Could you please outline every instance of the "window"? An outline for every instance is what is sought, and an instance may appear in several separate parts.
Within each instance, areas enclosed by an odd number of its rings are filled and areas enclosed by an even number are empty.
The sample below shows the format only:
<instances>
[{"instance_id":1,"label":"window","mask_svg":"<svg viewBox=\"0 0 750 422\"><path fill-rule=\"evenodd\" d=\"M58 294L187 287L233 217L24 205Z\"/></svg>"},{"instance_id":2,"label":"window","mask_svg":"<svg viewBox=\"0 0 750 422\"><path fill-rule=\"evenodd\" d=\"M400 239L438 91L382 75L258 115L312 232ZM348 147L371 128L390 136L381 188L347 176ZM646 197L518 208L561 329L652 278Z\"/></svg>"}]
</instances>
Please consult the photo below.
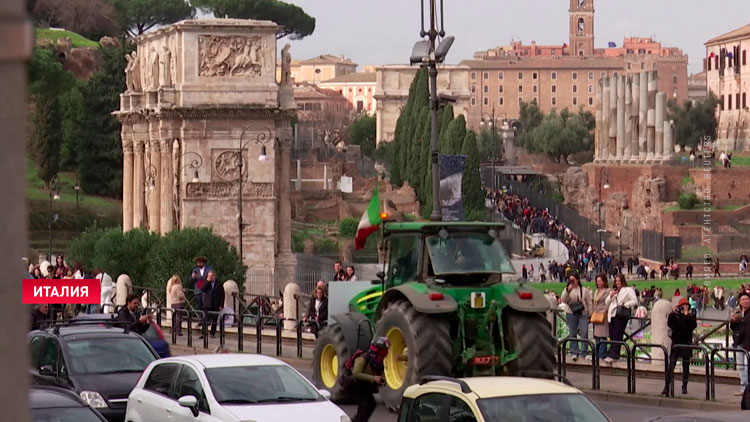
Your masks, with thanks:
<instances>
[{"instance_id":1,"label":"window","mask_svg":"<svg viewBox=\"0 0 750 422\"><path fill-rule=\"evenodd\" d=\"M653 63L652 64L652 70L657 70L657 63L655 62Z\"/></svg>"},{"instance_id":2,"label":"window","mask_svg":"<svg viewBox=\"0 0 750 422\"><path fill-rule=\"evenodd\" d=\"M712 70L712 60L709 58L707 61L707 70L710 71Z\"/></svg>"},{"instance_id":3,"label":"window","mask_svg":"<svg viewBox=\"0 0 750 422\"><path fill-rule=\"evenodd\" d=\"M675 84L679 83L678 82L678 77L675 75L673 75L672 79L672 83Z\"/></svg>"},{"instance_id":4,"label":"window","mask_svg":"<svg viewBox=\"0 0 750 422\"><path fill-rule=\"evenodd\" d=\"M552 80L556 80L557 78L557 72L551 72L551 78Z\"/></svg>"},{"instance_id":5,"label":"window","mask_svg":"<svg viewBox=\"0 0 750 422\"><path fill-rule=\"evenodd\" d=\"M532 103L537 104L538 104L538 99L537 97L533 97L532 99Z\"/></svg>"},{"instance_id":6,"label":"window","mask_svg":"<svg viewBox=\"0 0 750 422\"><path fill-rule=\"evenodd\" d=\"M572 104L575 106L579 105L578 104L577 97L573 97L572 100Z\"/></svg>"},{"instance_id":7,"label":"window","mask_svg":"<svg viewBox=\"0 0 750 422\"><path fill-rule=\"evenodd\" d=\"M727 96L728 98L728 105L727 109L730 110L732 110L733 97L731 94Z\"/></svg>"},{"instance_id":8,"label":"window","mask_svg":"<svg viewBox=\"0 0 750 422\"><path fill-rule=\"evenodd\" d=\"M632 69L631 64L632 63L628 63L627 65L627 69L630 70Z\"/></svg>"},{"instance_id":9,"label":"window","mask_svg":"<svg viewBox=\"0 0 750 422\"><path fill-rule=\"evenodd\" d=\"M498 88L498 93L502 93L504 92L504 88L503 85L500 85Z\"/></svg>"},{"instance_id":10,"label":"window","mask_svg":"<svg viewBox=\"0 0 750 422\"><path fill-rule=\"evenodd\" d=\"M606 76L606 72L600 72L600 78L605 78Z\"/></svg>"},{"instance_id":11,"label":"window","mask_svg":"<svg viewBox=\"0 0 750 422\"><path fill-rule=\"evenodd\" d=\"M523 99L522 97L518 97L518 102L519 106L523 103Z\"/></svg>"},{"instance_id":12,"label":"window","mask_svg":"<svg viewBox=\"0 0 750 422\"><path fill-rule=\"evenodd\" d=\"M523 79L523 72L518 72L518 79L521 80Z\"/></svg>"},{"instance_id":13,"label":"window","mask_svg":"<svg viewBox=\"0 0 750 422\"><path fill-rule=\"evenodd\" d=\"M489 105L489 99L488 97L484 97L483 102L483 103L485 106Z\"/></svg>"},{"instance_id":14,"label":"window","mask_svg":"<svg viewBox=\"0 0 750 422\"><path fill-rule=\"evenodd\" d=\"M594 85L590 84L588 86L588 93L593 93L594 91Z\"/></svg>"},{"instance_id":15,"label":"window","mask_svg":"<svg viewBox=\"0 0 750 422\"><path fill-rule=\"evenodd\" d=\"M476 418L473 413L470 407L467 403L455 396L451 396L448 414L448 422L476 422Z\"/></svg>"},{"instance_id":16,"label":"window","mask_svg":"<svg viewBox=\"0 0 750 422\"><path fill-rule=\"evenodd\" d=\"M645 63L641 63L640 65L640 69L643 70L645 70Z\"/></svg>"},{"instance_id":17,"label":"window","mask_svg":"<svg viewBox=\"0 0 750 422\"><path fill-rule=\"evenodd\" d=\"M472 106L476 106L476 98L471 98L471 104Z\"/></svg>"},{"instance_id":18,"label":"window","mask_svg":"<svg viewBox=\"0 0 750 422\"><path fill-rule=\"evenodd\" d=\"M489 78L489 74L488 72L484 72L483 74L483 78L484 80L488 80Z\"/></svg>"},{"instance_id":19,"label":"window","mask_svg":"<svg viewBox=\"0 0 750 422\"><path fill-rule=\"evenodd\" d=\"M556 97L552 97L551 100L552 107L553 106L555 106L557 102L556 101Z\"/></svg>"},{"instance_id":20,"label":"window","mask_svg":"<svg viewBox=\"0 0 750 422\"><path fill-rule=\"evenodd\" d=\"M572 78L573 80L577 80L578 78L578 73L576 72L572 72Z\"/></svg>"},{"instance_id":21,"label":"window","mask_svg":"<svg viewBox=\"0 0 750 422\"><path fill-rule=\"evenodd\" d=\"M362 100L358 100L360 101L357 101L357 111L358 113L363 111L364 107L364 102Z\"/></svg>"},{"instance_id":22,"label":"window","mask_svg":"<svg viewBox=\"0 0 750 422\"><path fill-rule=\"evenodd\" d=\"M489 86L485 85L483 87L483 92L486 93L484 94L489 93Z\"/></svg>"},{"instance_id":23,"label":"window","mask_svg":"<svg viewBox=\"0 0 750 422\"><path fill-rule=\"evenodd\" d=\"M423 421L433 420L437 421L444 420L441 416L445 413L447 401L451 397L447 395L436 393L431 393L420 396L416 399L413 408L413 416L412 420Z\"/></svg>"},{"instance_id":24,"label":"window","mask_svg":"<svg viewBox=\"0 0 750 422\"><path fill-rule=\"evenodd\" d=\"M593 97L588 97L588 104L589 106L593 106L594 100L593 102Z\"/></svg>"},{"instance_id":25,"label":"window","mask_svg":"<svg viewBox=\"0 0 750 422\"><path fill-rule=\"evenodd\" d=\"M520 85L518 87L518 92L521 93L523 92L523 87L524 86Z\"/></svg>"},{"instance_id":26,"label":"window","mask_svg":"<svg viewBox=\"0 0 750 422\"><path fill-rule=\"evenodd\" d=\"M556 87L556 85L552 85L551 87L551 91L552 93L556 93L557 92Z\"/></svg>"},{"instance_id":27,"label":"window","mask_svg":"<svg viewBox=\"0 0 750 422\"><path fill-rule=\"evenodd\" d=\"M719 104L720 108L720 110L724 110L725 106L725 99L724 95L721 95Z\"/></svg>"},{"instance_id":28,"label":"window","mask_svg":"<svg viewBox=\"0 0 750 422\"><path fill-rule=\"evenodd\" d=\"M205 412L209 412L208 404L202 384L195 371L191 368L183 364L175 385L174 394L171 396L176 400L185 396L191 395L197 398L199 403L198 408Z\"/></svg>"},{"instance_id":29,"label":"window","mask_svg":"<svg viewBox=\"0 0 750 422\"><path fill-rule=\"evenodd\" d=\"M471 87L471 91L472 93L476 93L476 85L472 85Z\"/></svg>"},{"instance_id":30,"label":"window","mask_svg":"<svg viewBox=\"0 0 750 422\"><path fill-rule=\"evenodd\" d=\"M532 74L532 78L533 80L537 80L538 78L538 74L537 72L533 72Z\"/></svg>"},{"instance_id":31,"label":"window","mask_svg":"<svg viewBox=\"0 0 750 422\"><path fill-rule=\"evenodd\" d=\"M504 99L503 97L499 97L499 100L498 101L500 106L503 106L504 104Z\"/></svg>"},{"instance_id":32,"label":"window","mask_svg":"<svg viewBox=\"0 0 750 422\"><path fill-rule=\"evenodd\" d=\"M644 49L639 49L638 52L638 54L645 54L646 52L646 50Z\"/></svg>"},{"instance_id":33,"label":"window","mask_svg":"<svg viewBox=\"0 0 750 422\"><path fill-rule=\"evenodd\" d=\"M618 72L613 72L613 75L616 79L619 75Z\"/></svg>"},{"instance_id":34,"label":"window","mask_svg":"<svg viewBox=\"0 0 750 422\"><path fill-rule=\"evenodd\" d=\"M538 89L538 86L536 85L535 84L532 88L532 92L535 93L537 93Z\"/></svg>"},{"instance_id":35,"label":"window","mask_svg":"<svg viewBox=\"0 0 750 422\"><path fill-rule=\"evenodd\" d=\"M747 64L747 59L746 61L747 56L746 54L746 50L743 50L742 53L742 64L743 66Z\"/></svg>"},{"instance_id":36,"label":"window","mask_svg":"<svg viewBox=\"0 0 750 422\"><path fill-rule=\"evenodd\" d=\"M179 364L173 363L166 363L155 366L150 373L148 378L144 386L144 389L170 397L171 386L176 376L179 369Z\"/></svg>"},{"instance_id":37,"label":"window","mask_svg":"<svg viewBox=\"0 0 750 422\"><path fill-rule=\"evenodd\" d=\"M572 87L572 91L573 93L577 93L578 92L577 85L573 85Z\"/></svg>"},{"instance_id":38,"label":"window","mask_svg":"<svg viewBox=\"0 0 750 422\"><path fill-rule=\"evenodd\" d=\"M714 58L714 66L718 71L719 67L719 58L717 54Z\"/></svg>"},{"instance_id":39,"label":"window","mask_svg":"<svg viewBox=\"0 0 750 422\"><path fill-rule=\"evenodd\" d=\"M739 93L737 93L736 96L735 102L737 110L741 108L741 104L740 99L741 98Z\"/></svg>"},{"instance_id":40,"label":"window","mask_svg":"<svg viewBox=\"0 0 750 422\"><path fill-rule=\"evenodd\" d=\"M470 77L471 80L475 80L476 78L476 72L471 72Z\"/></svg>"},{"instance_id":41,"label":"window","mask_svg":"<svg viewBox=\"0 0 750 422\"><path fill-rule=\"evenodd\" d=\"M498 79L500 80L504 79L504 72L498 72Z\"/></svg>"},{"instance_id":42,"label":"window","mask_svg":"<svg viewBox=\"0 0 750 422\"><path fill-rule=\"evenodd\" d=\"M742 108L746 108L747 107L746 100L746 93L743 93L742 96Z\"/></svg>"}]
</instances>

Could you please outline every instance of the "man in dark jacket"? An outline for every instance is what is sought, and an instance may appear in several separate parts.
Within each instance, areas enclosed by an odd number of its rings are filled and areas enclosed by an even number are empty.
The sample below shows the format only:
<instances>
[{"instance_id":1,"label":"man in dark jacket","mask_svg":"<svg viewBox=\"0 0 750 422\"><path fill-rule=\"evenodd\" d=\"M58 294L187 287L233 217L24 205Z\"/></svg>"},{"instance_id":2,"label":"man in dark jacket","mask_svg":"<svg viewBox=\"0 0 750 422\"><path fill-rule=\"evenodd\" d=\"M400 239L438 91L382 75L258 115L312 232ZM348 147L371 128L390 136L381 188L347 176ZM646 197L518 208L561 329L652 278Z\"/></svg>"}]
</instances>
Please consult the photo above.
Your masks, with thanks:
<instances>
[{"instance_id":1,"label":"man in dark jacket","mask_svg":"<svg viewBox=\"0 0 750 422\"><path fill-rule=\"evenodd\" d=\"M736 346L750 352L750 294L746 291L741 291L738 296L738 302L739 310L730 317L730 327L733 332L733 338ZM738 369L740 377L741 391L735 395L741 396L748 387L748 363L745 354L737 353L738 365Z\"/></svg>"},{"instance_id":2,"label":"man in dark jacket","mask_svg":"<svg viewBox=\"0 0 750 422\"><path fill-rule=\"evenodd\" d=\"M225 298L225 294L223 286L217 279L214 271L209 271L207 274L206 282L203 286L203 310L206 312L215 312L212 314L208 314L205 319L211 323L211 329L210 333L211 337L215 337L218 315L216 312L220 312L223 308Z\"/></svg>"},{"instance_id":3,"label":"man in dark jacket","mask_svg":"<svg viewBox=\"0 0 750 422\"><path fill-rule=\"evenodd\" d=\"M670 361L664 389L661 395L669 396L669 387L672 381L674 374L674 370L678 359L682 359L682 371L683 375L682 390L682 394L687 394L687 386L689 378L689 367L692 350L684 348L675 348L676 345L691 345L693 342L693 333L697 326L696 316L690 310L690 305L688 299L682 297L673 311L668 317L668 326L671 330L671 337L673 347L670 354Z\"/></svg>"},{"instance_id":4,"label":"man in dark jacket","mask_svg":"<svg viewBox=\"0 0 750 422\"><path fill-rule=\"evenodd\" d=\"M131 331L141 334L145 333L149 328L152 317L151 315L141 315L137 308L138 308L139 299L137 295L133 294L129 294L126 298L126 305L119 310L115 319L117 321L126 323L127 328Z\"/></svg>"},{"instance_id":5,"label":"man in dark jacket","mask_svg":"<svg viewBox=\"0 0 750 422\"><path fill-rule=\"evenodd\" d=\"M31 330L38 330L45 329L47 326L49 318L49 304L39 304L33 309L31 316L32 323Z\"/></svg>"},{"instance_id":6,"label":"man in dark jacket","mask_svg":"<svg viewBox=\"0 0 750 422\"><path fill-rule=\"evenodd\" d=\"M196 264L191 273L190 280L190 284L194 291L194 296L196 300L198 309L203 309L203 288L209 272L213 271L212 267L206 265L207 261L205 257L197 257L195 260Z\"/></svg>"}]
</instances>

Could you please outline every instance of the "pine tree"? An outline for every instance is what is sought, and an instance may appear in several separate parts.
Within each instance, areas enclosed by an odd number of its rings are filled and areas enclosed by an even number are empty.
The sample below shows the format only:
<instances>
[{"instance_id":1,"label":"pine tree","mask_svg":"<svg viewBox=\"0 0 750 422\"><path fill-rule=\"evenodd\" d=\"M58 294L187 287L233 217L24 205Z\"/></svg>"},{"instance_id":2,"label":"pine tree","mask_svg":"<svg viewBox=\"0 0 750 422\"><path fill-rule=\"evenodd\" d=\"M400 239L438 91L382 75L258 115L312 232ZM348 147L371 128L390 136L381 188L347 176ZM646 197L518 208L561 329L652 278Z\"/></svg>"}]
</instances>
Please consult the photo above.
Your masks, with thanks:
<instances>
[{"instance_id":1,"label":"pine tree","mask_svg":"<svg viewBox=\"0 0 750 422\"><path fill-rule=\"evenodd\" d=\"M476 134L471 130L466 133L464 138L461 153L466 156L464 171L462 181L462 191L463 203L467 216L470 212L483 210L484 205L484 195L482 190L479 169L480 160L477 144Z\"/></svg>"}]
</instances>

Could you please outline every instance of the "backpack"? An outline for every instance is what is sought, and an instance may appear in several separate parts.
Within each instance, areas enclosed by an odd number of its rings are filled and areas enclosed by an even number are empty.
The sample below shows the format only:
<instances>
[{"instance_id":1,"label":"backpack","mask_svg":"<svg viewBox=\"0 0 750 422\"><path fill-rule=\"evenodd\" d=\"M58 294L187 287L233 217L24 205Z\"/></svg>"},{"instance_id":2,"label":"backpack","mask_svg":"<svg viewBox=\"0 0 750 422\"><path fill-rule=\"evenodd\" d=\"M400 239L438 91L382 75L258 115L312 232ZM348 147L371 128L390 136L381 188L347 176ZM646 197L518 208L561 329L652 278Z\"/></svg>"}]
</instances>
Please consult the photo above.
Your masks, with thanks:
<instances>
[{"instance_id":1,"label":"backpack","mask_svg":"<svg viewBox=\"0 0 750 422\"><path fill-rule=\"evenodd\" d=\"M348 358L344 365L344 371L340 380L341 386L346 388L353 380L352 369L357 358L363 355L367 360L366 352L360 349L358 349Z\"/></svg>"}]
</instances>

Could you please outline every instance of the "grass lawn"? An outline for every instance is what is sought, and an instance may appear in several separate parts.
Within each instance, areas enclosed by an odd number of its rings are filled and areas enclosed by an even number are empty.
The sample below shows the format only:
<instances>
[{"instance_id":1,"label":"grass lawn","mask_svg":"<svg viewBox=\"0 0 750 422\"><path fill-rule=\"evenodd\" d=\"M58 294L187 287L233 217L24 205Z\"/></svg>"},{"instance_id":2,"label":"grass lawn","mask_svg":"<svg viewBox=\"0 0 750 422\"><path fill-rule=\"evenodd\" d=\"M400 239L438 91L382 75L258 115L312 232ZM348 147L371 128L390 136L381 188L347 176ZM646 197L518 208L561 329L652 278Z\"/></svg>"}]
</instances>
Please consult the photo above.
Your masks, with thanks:
<instances>
[{"instance_id":1,"label":"grass lawn","mask_svg":"<svg viewBox=\"0 0 750 422\"><path fill-rule=\"evenodd\" d=\"M750 279L703 279L698 275L691 281L685 280L684 277L678 280L665 280L629 281L629 285L636 287L639 291L652 285L662 289L664 293L664 298L671 298L678 288L683 294L688 284L691 282L697 285L703 285L704 281L710 280L710 288L720 284L728 291L733 291L738 289L741 284L750 283ZM532 283L531 286L541 291L548 290L561 294L566 285L565 283ZM595 291L595 283L583 283L583 285ZM613 282L610 279L610 288Z\"/></svg>"},{"instance_id":2,"label":"grass lawn","mask_svg":"<svg viewBox=\"0 0 750 422\"><path fill-rule=\"evenodd\" d=\"M717 207L709 207L709 211L715 210L722 211L732 211L740 208L746 205L741 204L730 204L728 205L724 205ZM675 205L664 208L663 212L672 212L687 211L691 211L691 210L685 210L680 208L679 205ZM697 203L692 210L693 211L698 210L704 210L704 207L702 203Z\"/></svg>"},{"instance_id":3,"label":"grass lawn","mask_svg":"<svg viewBox=\"0 0 750 422\"><path fill-rule=\"evenodd\" d=\"M26 191L28 200L49 200L49 191L44 188L44 183L38 178L36 165L33 160L27 159L27 166L26 175L27 187ZM79 193L79 205L94 208L97 213L106 213L122 208L121 200L112 199L98 196ZM76 184L76 180L75 173L69 172L63 172L58 175L60 182L60 198L54 202L76 204L76 193L74 188Z\"/></svg>"},{"instance_id":4,"label":"grass lawn","mask_svg":"<svg viewBox=\"0 0 750 422\"><path fill-rule=\"evenodd\" d=\"M735 155L733 154L731 162L732 166L750 166L750 156L742 155Z\"/></svg>"},{"instance_id":5,"label":"grass lawn","mask_svg":"<svg viewBox=\"0 0 750 422\"><path fill-rule=\"evenodd\" d=\"M48 39L54 41L59 38L70 37L73 48L82 47L98 47L98 42L90 40L76 33L68 31L37 28L35 30L35 35L36 39Z\"/></svg>"}]
</instances>

